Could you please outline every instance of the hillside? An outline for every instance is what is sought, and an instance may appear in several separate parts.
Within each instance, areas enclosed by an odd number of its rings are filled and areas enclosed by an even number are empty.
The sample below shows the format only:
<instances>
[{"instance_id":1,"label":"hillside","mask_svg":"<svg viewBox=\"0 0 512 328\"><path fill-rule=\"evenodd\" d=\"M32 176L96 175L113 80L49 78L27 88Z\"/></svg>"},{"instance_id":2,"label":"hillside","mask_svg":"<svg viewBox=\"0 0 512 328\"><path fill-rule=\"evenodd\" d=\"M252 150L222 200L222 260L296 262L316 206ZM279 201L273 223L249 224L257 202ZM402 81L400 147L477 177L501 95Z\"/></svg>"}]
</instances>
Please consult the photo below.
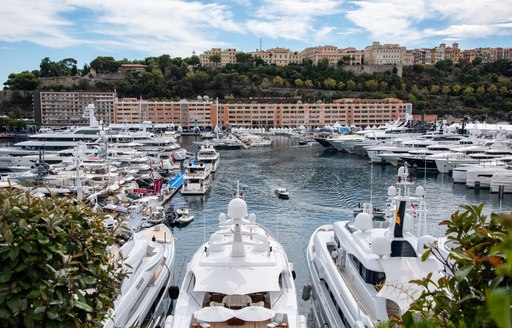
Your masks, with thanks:
<instances>
[{"instance_id":1,"label":"hillside","mask_svg":"<svg viewBox=\"0 0 512 328\"><path fill-rule=\"evenodd\" d=\"M435 114L442 115L448 114L459 117L468 116L475 119L508 120L512 115L512 62L506 61L484 64L478 58L471 65L462 61L455 64L448 60L439 62L432 66L419 66L403 67L402 77L398 76L395 69L385 72L369 74L365 73L357 75L341 67L330 67L325 60L314 66L308 61L283 67L265 64L259 59L245 54L236 59L240 62L222 67L200 67L196 56L189 58L171 58L166 55L130 62L147 65L145 71L117 73L119 66L127 61L117 61L110 57L99 57L81 69L76 69L76 61L70 58L57 62L52 62L47 58L43 59L40 71L13 73L5 83L6 89L23 91L40 90L65 91L117 91L119 97L141 97L145 99L175 100L184 98L195 99L199 94L221 99L284 96L308 102L320 101L329 102L336 98L350 97L375 98L396 97L412 103L415 113ZM32 111L28 95L18 94L0 107L0 111L12 117L26 115Z\"/></svg>"}]
</instances>

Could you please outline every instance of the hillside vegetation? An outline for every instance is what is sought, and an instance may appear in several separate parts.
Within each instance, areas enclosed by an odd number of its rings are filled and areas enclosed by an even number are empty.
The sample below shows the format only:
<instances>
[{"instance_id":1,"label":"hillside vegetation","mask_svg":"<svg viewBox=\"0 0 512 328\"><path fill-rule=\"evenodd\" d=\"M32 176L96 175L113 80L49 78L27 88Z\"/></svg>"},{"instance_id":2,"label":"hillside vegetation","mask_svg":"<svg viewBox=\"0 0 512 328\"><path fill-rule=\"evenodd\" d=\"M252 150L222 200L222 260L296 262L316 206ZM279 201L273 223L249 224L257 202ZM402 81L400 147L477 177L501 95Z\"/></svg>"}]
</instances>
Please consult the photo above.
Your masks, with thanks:
<instances>
[{"instance_id":1,"label":"hillside vegetation","mask_svg":"<svg viewBox=\"0 0 512 328\"><path fill-rule=\"evenodd\" d=\"M221 101L226 99L256 97L292 97L306 102L325 101L346 97L377 98L395 97L413 103L414 113L437 114L441 116L448 114L458 117L468 116L474 119L493 121L512 119L512 62L503 60L492 63L484 63L478 58L471 64L461 61L454 63L449 60L441 61L432 66L416 65L403 68L403 77L398 76L395 68L390 72L358 75L343 69L342 63L336 67L329 66L327 60L322 60L316 66L306 59L302 64L293 64L283 67L265 64L261 58L239 52L236 64L229 64L223 67L201 67L197 56L181 59L168 56L152 57L140 61L116 60L111 57L98 57L80 70L76 65L76 60L69 58L54 62L47 58L42 59L39 71L12 73L4 84L6 89L22 91L40 90L45 91L116 91L119 97L141 97L145 99L165 100L194 99L199 95L218 97ZM3 113L13 117L23 115L32 110L28 95L17 94L11 101L0 108ZM148 64L146 71L117 74L119 66L126 63ZM221 58L210 58L215 62Z\"/></svg>"}]
</instances>

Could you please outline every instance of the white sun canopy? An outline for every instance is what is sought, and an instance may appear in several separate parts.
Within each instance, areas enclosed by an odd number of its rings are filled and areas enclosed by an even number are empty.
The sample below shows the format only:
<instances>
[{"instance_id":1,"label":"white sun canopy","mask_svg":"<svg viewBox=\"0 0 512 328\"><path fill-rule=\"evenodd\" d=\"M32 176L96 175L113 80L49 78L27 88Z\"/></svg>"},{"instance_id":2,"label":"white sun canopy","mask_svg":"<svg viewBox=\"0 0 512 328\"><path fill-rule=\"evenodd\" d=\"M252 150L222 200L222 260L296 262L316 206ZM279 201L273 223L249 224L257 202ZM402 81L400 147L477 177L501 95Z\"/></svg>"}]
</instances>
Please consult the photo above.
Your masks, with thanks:
<instances>
[{"instance_id":1,"label":"white sun canopy","mask_svg":"<svg viewBox=\"0 0 512 328\"><path fill-rule=\"evenodd\" d=\"M408 309L411 303L421 295L424 288L414 283L409 283L409 281L422 279L428 275L428 273L433 272L432 280L436 281L442 276L438 271L438 264L433 260L428 260L424 262L415 258L408 259L403 258L381 259L380 261L386 275L386 281L383 287L376 295L396 302L403 314Z\"/></svg>"},{"instance_id":2,"label":"white sun canopy","mask_svg":"<svg viewBox=\"0 0 512 328\"><path fill-rule=\"evenodd\" d=\"M196 283L194 287L194 291L212 292L225 294L227 295L256 293L254 292L276 291L280 291L279 281L279 277L281 270L279 267L260 267L256 269L252 268L215 267L214 267L207 268L194 268L193 272L195 276Z\"/></svg>"}]
</instances>

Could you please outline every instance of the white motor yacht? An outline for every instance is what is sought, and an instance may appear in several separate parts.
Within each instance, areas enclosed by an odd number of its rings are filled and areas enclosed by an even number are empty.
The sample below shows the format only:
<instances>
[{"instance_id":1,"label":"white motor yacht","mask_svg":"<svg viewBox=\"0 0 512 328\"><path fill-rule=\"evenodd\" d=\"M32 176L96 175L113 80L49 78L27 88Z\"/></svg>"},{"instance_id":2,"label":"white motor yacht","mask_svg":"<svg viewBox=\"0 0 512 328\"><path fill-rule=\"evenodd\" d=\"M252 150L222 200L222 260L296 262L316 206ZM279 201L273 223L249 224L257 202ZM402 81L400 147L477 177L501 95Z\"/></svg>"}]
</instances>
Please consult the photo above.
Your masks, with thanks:
<instances>
[{"instance_id":1,"label":"white motor yacht","mask_svg":"<svg viewBox=\"0 0 512 328\"><path fill-rule=\"evenodd\" d=\"M512 193L512 170L506 170L502 171L499 171L493 174L490 184L490 191L493 193Z\"/></svg>"},{"instance_id":2,"label":"white motor yacht","mask_svg":"<svg viewBox=\"0 0 512 328\"><path fill-rule=\"evenodd\" d=\"M133 234L132 238L119 248L111 250L114 256L123 261L123 268L129 273L123 280L121 286L121 293L114 302L114 307L111 312L111 318L104 323L103 328L120 327L159 327L163 326L171 301L171 297L177 297L177 287L171 285L172 272L175 256L175 248L173 235L167 226L160 224Z\"/></svg>"},{"instance_id":3,"label":"white motor yacht","mask_svg":"<svg viewBox=\"0 0 512 328\"><path fill-rule=\"evenodd\" d=\"M183 185L181 190L181 194L188 195L201 195L206 193L208 189L210 182L210 166L206 165L203 163L191 162L187 167L186 171L184 175L184 180Z\"/></svg>"},{"instance_id":4,"label":"white motor yacht","mask_svg":"<svg viewBox=\"0 0 512 328\"><path fill-rule=\"evenodd\" d=\"M199 163L203 163L206 165L210 166L210 171L214 173L217 169L219 164L220 155L219 154L212 145L202 145L199 150L197 154L197 160Z\"/></svg>"},{"instance_id":5,"label":"white motor yacht","mask_svg":"<svg viewBox=\"0 0 512 328\"><path fill-rule=\"evenodd\" d=\"M238 196L229 202L227 215L220 213L219 218L219 229L211 235L208 241L201 245L188 264L187 268L174 309L174 313L166 322L166 327L173 328L208 327L226 327L230 326L258 328L277 327L306 327L305 317L299 315L294 278L293 265L288 259L284 249L268 230L256 222L256 214L248 214L246 202Z\"/></svg>"},{"instance_id":6,"label":"white motor yacht","mask_svg":"<svg viewBox=\"0 0 512 328\"><path fill-rule=\"evenodd\" d=\"M399 170L397 187L391 186L388 190L390 201L385 220L372 220L371 214L366 212L359 213L353 221L340 221L330 225L324 225L315 230L309 241L306 254L310 277L310 284L305 286L303 296L305 300L313 298L313 311L316 327L373 327L380 321L387 320L390 315L402 315L416 298L420 296L423 288L409 281L423 278L432 272L434 280L441 275L442 265L431 256L423 262L421 258L425 250L424 246L436 242L436 238L427 235L417 238L424 230L426 223L426 207L424 199L424 189L420 186L416 188L416 196L411 195L409 189L413 183L409 178L407 168L402 166Z\"/></svg>"}]
</instances>

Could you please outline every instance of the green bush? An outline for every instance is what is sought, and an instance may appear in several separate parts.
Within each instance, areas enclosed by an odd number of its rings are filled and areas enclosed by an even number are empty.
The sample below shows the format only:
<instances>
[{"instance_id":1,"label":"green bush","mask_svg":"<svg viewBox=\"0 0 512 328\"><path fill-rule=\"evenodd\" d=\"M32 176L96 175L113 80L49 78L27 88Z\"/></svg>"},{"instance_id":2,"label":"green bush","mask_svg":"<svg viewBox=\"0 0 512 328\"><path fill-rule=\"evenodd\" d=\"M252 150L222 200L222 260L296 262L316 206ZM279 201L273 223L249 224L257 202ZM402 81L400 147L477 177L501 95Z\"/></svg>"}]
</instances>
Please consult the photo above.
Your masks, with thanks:
<instances>
[{"instance_id":1,"label":"green bush","mask_svg":"<svg viewBox=\"0 0 512 328\"><path fill-rule=\"evenodd\" d=\"M30 327L88 327L99 323L105 319L119 291L119 284L123 276L118 263L109 261L107 247L115 242L113 235L103 227L101 214L94 213L87 204L75 201L71 198L53 196L41 198L31 196L30 192L18 189L2 189L0 193L0 259L1 263L0 284L0 326L11 327L21 326Z\"/></svg>"}]
</instances>

